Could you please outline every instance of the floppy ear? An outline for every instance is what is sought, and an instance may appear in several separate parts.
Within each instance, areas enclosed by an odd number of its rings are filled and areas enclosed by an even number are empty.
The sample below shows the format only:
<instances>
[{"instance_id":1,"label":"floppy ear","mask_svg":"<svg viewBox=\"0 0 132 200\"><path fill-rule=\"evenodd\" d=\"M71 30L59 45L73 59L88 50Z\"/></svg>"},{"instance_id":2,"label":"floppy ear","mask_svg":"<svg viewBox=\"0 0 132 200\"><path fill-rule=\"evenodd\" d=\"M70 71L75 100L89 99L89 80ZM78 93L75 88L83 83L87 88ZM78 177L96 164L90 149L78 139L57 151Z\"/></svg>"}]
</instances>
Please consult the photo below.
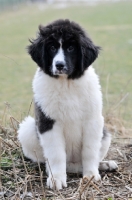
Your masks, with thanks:
<instances>
[{"instance_id":1,"label":"floppy ear","mask_svg":"<svg viewBox=\"0 0 132 200\"><path fill-rule=\"evenodd\" d=\"M43 60L44 52L44 44L42 42L41 36L38 36L38 38L34 40L30 40L31 43L32 44L27 47L28 51L28 52L31 56L32 59L37 63L39 67L43 68L44 63L43 62L44 58Z\"/></svg>"},{"instance_id":2,"label":"floppy ear","mask_svg":"<svg viewBox=\"0 0 132 200\"><path fill-rule=\"evenodd\" d=\"M99 52L101 49L101 47L97 46L95 46L91 39L86 36L82 35L80 39L81 39L81 43L82 59L82 66L83 70L87 69L95 60L98 56Z\"/></svg>"}]
</instances>

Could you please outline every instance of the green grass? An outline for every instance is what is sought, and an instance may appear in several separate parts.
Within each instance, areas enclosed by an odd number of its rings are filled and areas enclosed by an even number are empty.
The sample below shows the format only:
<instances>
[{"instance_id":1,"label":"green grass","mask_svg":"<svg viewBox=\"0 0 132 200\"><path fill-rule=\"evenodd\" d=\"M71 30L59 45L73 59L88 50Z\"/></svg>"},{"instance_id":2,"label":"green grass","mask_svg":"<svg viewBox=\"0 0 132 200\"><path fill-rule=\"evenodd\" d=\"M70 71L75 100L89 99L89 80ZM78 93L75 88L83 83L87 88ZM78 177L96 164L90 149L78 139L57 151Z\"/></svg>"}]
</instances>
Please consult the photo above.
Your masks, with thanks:
<instances>
[{"instance_id":1,"label":"green grass","mask_svg":"<svg viewBox=\"0 0 132 200\"><path fill-rule=\"evenodd\" d=\"M115 111L121 113L122 118L131 123L132 117L132 109L131 111L132 103L132 11L132 2L127 1L125 2L109 3L99 4L95 6L87 6L85 5L73 6L62 9L58 9L53 6L45 6L45 10L39 10L36 5L28 6L19 8L17 12L10 11L1 13L0 20L0 94L0 114L2 114L4 107L4 102L10 103L11 107L11 112L16 118L20 119L21 114L24 115L28 112L29 106L32 99L32 92L31 85L35 70L36 70L36 65L31 60L26 51L26 46L29 44L28 39L34 37L39 24L46 24L51 21L60 18L69 18L81 24L89 33L96 44L101 46L103 50L102 50L99 58L94 64L97 72L100 76L101 83L104 96L104 110L106 111L112 108L114 109L120 100L125 94L129 93L127 97Z\"/></svg>"}]
</instances>

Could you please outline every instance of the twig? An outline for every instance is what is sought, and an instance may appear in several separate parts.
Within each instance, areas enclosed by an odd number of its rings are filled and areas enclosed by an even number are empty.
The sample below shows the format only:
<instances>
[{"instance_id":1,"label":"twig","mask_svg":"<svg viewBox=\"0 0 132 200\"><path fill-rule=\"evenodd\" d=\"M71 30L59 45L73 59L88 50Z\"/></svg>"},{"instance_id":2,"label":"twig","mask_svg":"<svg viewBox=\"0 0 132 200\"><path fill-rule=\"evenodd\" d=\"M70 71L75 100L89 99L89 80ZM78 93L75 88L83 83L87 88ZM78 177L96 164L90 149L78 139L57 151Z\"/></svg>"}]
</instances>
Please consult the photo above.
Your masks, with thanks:
<instances>
[{"instance_id":1,"label":"twig","mask_svg":"<svg viewBox=\"0 0 132 200\"><path fill-rule=\"evenodd\" d=\"M7 105L6 107L5 105L4 110L2 117L2 125L4 123L4 119L7 108Z\"/></svg>"},{"instance_id":2,"label":"twig","mask_svg":"<svg viewBox=\"0 0 132 200\"><path fill-rule=\"evenodd\" d=\"M91 188L92 200L94 200L94 194L92 189Z\"/></svg>"},{"instance_id":3,"label":"twig","mask_svg":"<svg viewBox=\"0 0 132 200\"><path fill-rule=\"evenodd\" d=\"M11 141L18 147L21 147L13 140L10 136Z\"/></svg>"},{"instance_id":4,"label":"twig","mask_svg":"<svg viewBox=\"0 0 132 200\"><path fill-rule=\"evenodd\" d=\"M23 66L18 63L12 58L6 55L0 53L0 55L11 60L12 61L18 66Z\"/></svg>"},{"instance_id":5,"label":"twig","mask_svg":"<svg viewBox=\"0 0 132 200\"><path fill-rule=\"evenodd\" d=\"M19 124L21 123L12 116L10 117Z\"/></svg>"},{"instance_id":6,"label":"twig","mask_svg":"<svg viewBox=\"0 0 132 200\"><path fill-rule=\"evenodd\" d=\"M42 188L43 198L45 198L45 189L43 183L43 172L41 171L40 164L38 160L38 155L37 157L36 151L34 151L36 156L39 169L40 177L41 186Z\"/></svg>"},{"instance_id":7,"label":"twig","mask_svg":"<svg viewBox=\"0 0 132 200\"><path fill-rule=\"evenodd\" d=\"M126 93L120 100L117 104L118 105L114 105L116 106L112 108L113 110L117 109L122 102L126 99L129 94L130 93Z\"/></svg>"},{"instance_id":8,"label":"twig","mask_svg":"<svg viewBox=\"0 0 132 200\"><path fill-rule=\"evenodd\" d=\"M10 104L8 102L5 102L5 106L6 107L4 111L3 118L2 120L4 120L5 117L5 126L6 126L6 122L7 122L7 113L9 112L9 109L10 109ZM7 111L8 111L8 112Z\"/></svg>"},{"instance_id":9,"label":"twig","mask_svg":"<svg viewBox=\"0 0 132 200\"><path fill-rule=\"evenodd\" d=\"M93 175L90 179L90 181L87 177L83 178L82 182L85 178L88 180L88 181L84 187L83 187L82 191L80 191L79 199L80 197L80 200L83 193L87 186L88 187L89 186L91 182L94 178L94 177Z\"/></svg>"},{"instance_id":10,"label":"twig","mask_svg":"<svg viewBox=\"0 0 132 200\"><path fill-rule=\"evenodd\" d=\"M31 108L33 101L33 99L32 99L29 107L28 114L29 115Z\"/></svg>"},{"instance_id":11,"label":"twig","mask_svg":"<svg viewBox=\"0 0 132 200\"><path fill-rule=\"evenodd\" d=\"M10 119L12 126L15 132L17 132L17 130L14 125L13 120L15 120L19 125L19 123L15 118L11 116Z\"/></svg>"},{"instance_id":12,"label":"twig","mask_svg":"<svg viewBox=\"0 0 132 200\"><path fill-rule=\"evenodd\" d=\"M132 173L130 171L129 178L129 182L131 179L131 177Z\"/></svg>"},{"instance_id":13,"label":"twig","mask_svg":"<svg viewBox=\"0 0 132 200\"><path fill-rule=\"evenodd\" d=\"M15 148L10 144L8 143L3 139L1 138L2 142L3 142L11 148Z\"/></svg>"},{"instance_id":14,"label":"twig","mask_svg":"<svg viewBox=\"0 0 132 200\"><path fill-rule=\"evenodd\" d=\"M0 128L5 135L7 132L7 131L0 123Z\"/></svg>"},{"instance_id":15,"label":"twig","mask_svg":"<svg viewBox=\"0 0 132 200\"><path fill-rule=\"evenodd\" d=\"M120 182L125 184L125 181L115 176L114 177L114 178L120 181Z\"/></svg>"},{"instance_id":16,"label":"twig","mask_svg":"<svg viewBox=\"0 0 132 200\"><path fill-rule=\"evenodd\" d=\"M20 190L17 180L16 168L15 165L11 152L9 151L10 156L12 161L13 166L13 170L15 179L17 185L17 189L19 189L16 191L19 191L15 193L15 198L18 192L19 194L20 197Z\"/></svg>"},{"instance_id":17,"label":"twig","mask_svg":"<svg viewBox=\"0 0 132 200\"><path fill-rule=\"evenodd\" d=\"M103 193L98 187L98 186L91 181L91 183L90 183L97 191L103 195ZM87 176L86 178L88 179Z\"/></svg>"},{"instance_id":18,"label":"twig","mask_svg":"<svg viewBox=\"0 0 132 200\"><path fill-rule=\"evenodd\" d=\"M104 189L111 193L120 198L120 199L127 200L123 197L122 197L116 193L114 193L114 192L109 190L109 189L106 188Z\"/></svg>"},{"instance_id":19,"label":"twig","mask_svg":"<svg viewBox=\"0 0 132 200\"><path fill-rule=\"evenodd\" d=\"M80 181L79 186L77 190L74 194L74 196L78 194L79 193L80 195L80 190L82 186L83 182L81 177Z\"/></svg>"},{"instance_id":20,"label":"twig","mask_svg":"<svg viewBox=\"0 0 132 200\"><path fill-rule=\"evenodd\" d=\"M21 155L24 166L25 171L27 175L29 175L25 164L24 158L21 150ZM33 191L31 181L29 179L29 183L31 191L33 195L34 200L35 200L35 196Z\"/></svg>"},{"instance_id":21,"label":"twig","mask_svg":"<svg viewBox=\"0 0 132 200\"><path fill-rule=\"evenodd\" d=\"M25 190L23 194L22 200L24 200L24 199L27 194L27 188L28 178L30 181L30 177L32 176L28 175L27 174L27 178L26 176L24 181L25 189ZM26 183L26 184L25 185L25 183ZM32 195L33 195L33 194L32 193Z\"/></svg>"}]
</instances>

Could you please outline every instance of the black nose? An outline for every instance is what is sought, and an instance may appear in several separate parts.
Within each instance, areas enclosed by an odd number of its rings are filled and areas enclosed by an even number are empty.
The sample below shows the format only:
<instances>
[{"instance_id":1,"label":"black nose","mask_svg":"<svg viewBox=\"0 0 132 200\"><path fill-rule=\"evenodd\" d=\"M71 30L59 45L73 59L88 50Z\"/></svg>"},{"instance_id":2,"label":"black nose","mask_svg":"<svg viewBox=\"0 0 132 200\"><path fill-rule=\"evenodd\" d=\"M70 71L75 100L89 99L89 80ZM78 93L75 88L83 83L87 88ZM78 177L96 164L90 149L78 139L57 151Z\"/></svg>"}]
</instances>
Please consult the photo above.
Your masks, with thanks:
<instances>
[{"instance_id":1,"label":"black nose","mask_svg":"<svg viewBox=\"0 0 132 200\"><path fill-rule=\"evenodd\" d=\"M61 71L64 67L64 63L59 61L57 63L56 61L56 66L57 70Z\"/></svg>"}]
</instances>

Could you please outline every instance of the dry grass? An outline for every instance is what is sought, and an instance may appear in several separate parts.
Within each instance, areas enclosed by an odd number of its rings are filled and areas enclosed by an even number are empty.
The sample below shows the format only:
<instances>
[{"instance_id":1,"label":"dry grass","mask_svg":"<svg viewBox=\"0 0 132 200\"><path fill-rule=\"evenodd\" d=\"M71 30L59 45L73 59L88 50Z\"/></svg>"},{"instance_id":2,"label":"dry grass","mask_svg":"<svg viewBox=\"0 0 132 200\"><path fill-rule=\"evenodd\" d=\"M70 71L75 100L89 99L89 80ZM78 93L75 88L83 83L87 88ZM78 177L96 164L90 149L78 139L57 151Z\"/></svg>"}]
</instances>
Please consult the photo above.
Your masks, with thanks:
<instances>
[{"instance_id":1,"label":"dry grass","mask_svg":"<svg viewBox=\"0 0 132 200\"><path fill-rule=\"evenodd\" d=\"M100 172L102 177L102 181L97 183L93 181L93 176L91 180L83 179L80 174L68 174L68 187L60 191L55 191L51 190L46 187L46 180L47 176L45 172L45 168L44 164L34 163L24 157L20 146L17 140L17 129L19 122L12 117L7 116L5 111L1 121L1 125L5 120L8 121L5 126L0 125L0 158L1 162L0 173L1 174L0 179L1 190L0 193L0 199L7 200L5 199L14 200L24 199L22 200L35 199L39 200L50 199L80 200L87 199L91 200L102 199L110 200L117 199L132 199L132 142L130 145L131 138L126 135L129 131L125 128L123 123L118 118L118 120L112 115L107 117L107 122L110 129L119 133L116 135L115 139L118 139L112 145L107 157L108 159L117 160L119 168L116 172ZM122 144L118 141L122 138L124 143L124 137L127 142L126 144ZM8 104L5 110L7 110Z\"/></svg>"}]
</instances>

